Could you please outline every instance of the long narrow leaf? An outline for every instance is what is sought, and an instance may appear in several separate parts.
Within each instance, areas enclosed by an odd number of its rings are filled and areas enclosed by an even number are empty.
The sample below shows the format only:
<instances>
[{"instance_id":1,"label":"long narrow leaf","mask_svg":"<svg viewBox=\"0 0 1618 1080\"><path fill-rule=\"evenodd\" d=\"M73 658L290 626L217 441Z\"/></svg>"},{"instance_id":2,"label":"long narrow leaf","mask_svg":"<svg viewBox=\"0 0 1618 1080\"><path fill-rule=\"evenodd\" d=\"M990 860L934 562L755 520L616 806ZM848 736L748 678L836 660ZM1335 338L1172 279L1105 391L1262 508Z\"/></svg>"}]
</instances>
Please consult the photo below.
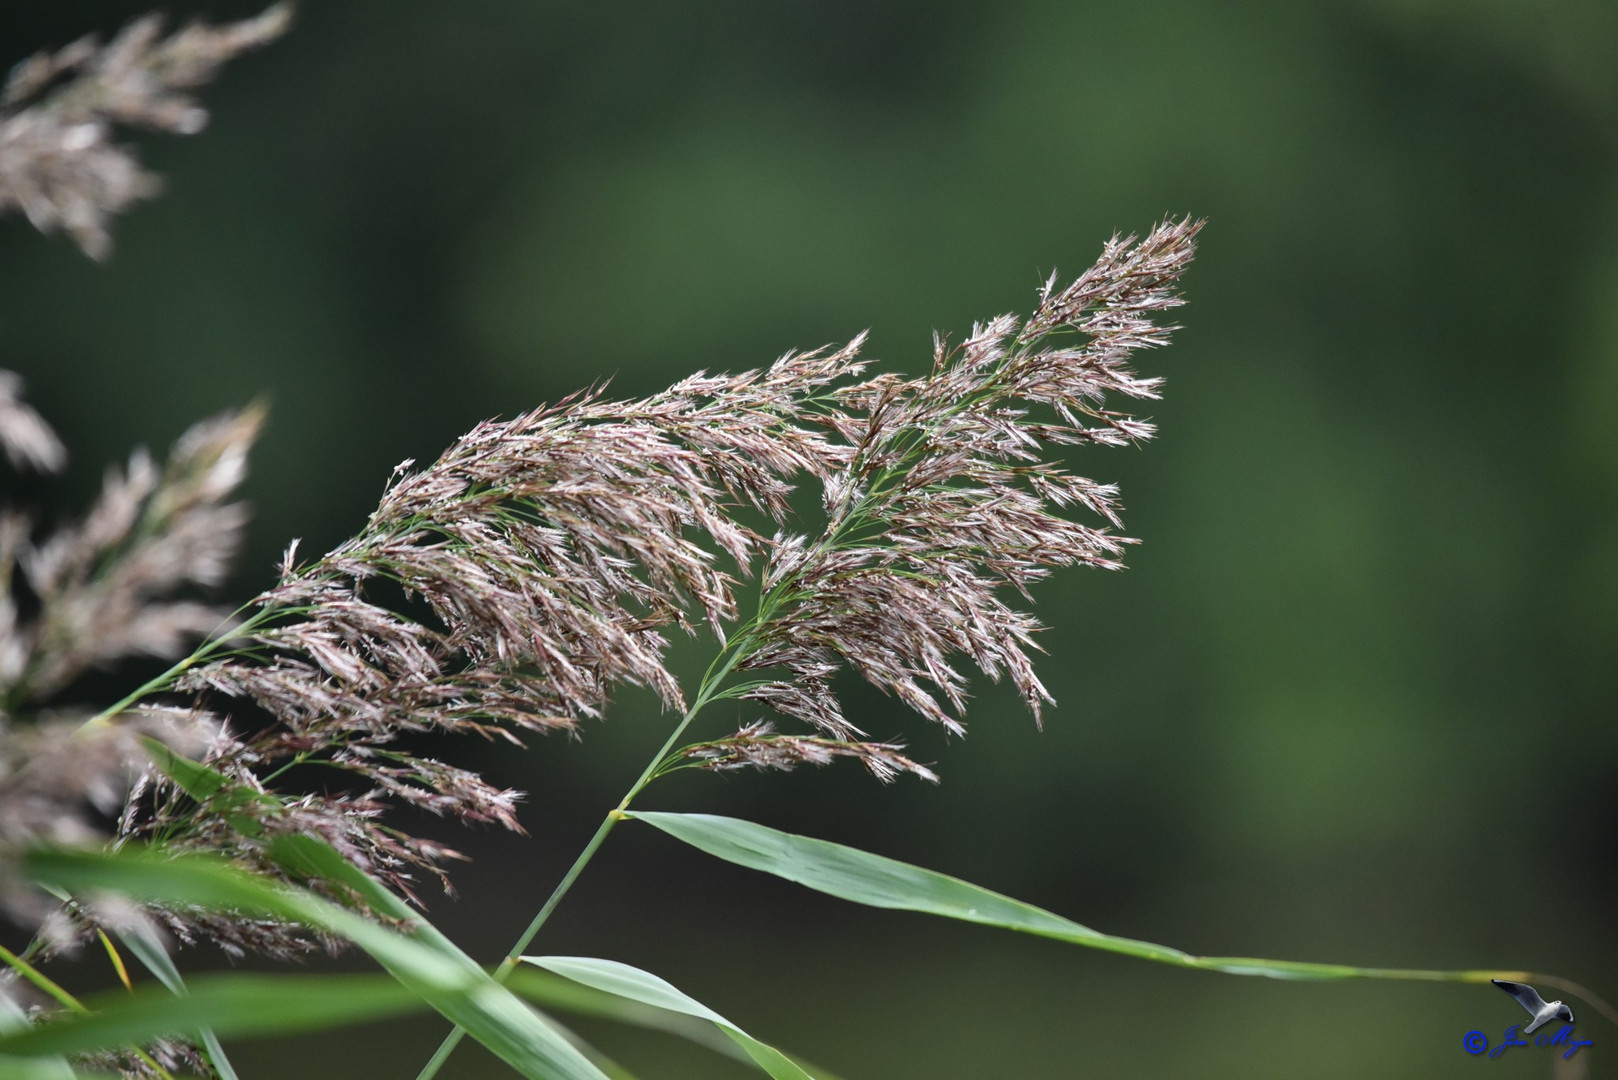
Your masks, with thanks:
<instances>
[{"instance_id":1,"label":"long narrow leaf","mask_svg":"<svg viewBox=\"0 0 1618 1080\"><path fill-rule=\"evenodd\" d=\"M387 976L272 976L229 974L193 979L190 996L180 998L158 987L146 986L131 994L119 990L86 1001L91 1013L40 1025L0 1038L0 1055L28 1057L79 1053L120 1044L144 1045L159 1037L194 1031L201 1026L230 1035L261 1035L328 1028L426 1009L420 995Z\"/></svg>"},{"instance_id":2,"label":"long narrow leaf","mask_svg":"<svg viewBox=\"0 0 1618 1080\"><path fill-rule=\"evenodd\" d=\"M45 850L32 852L25 858L25 869L33 880L78 894L96 890L109 890L138 901L171 904L192 904L213 910L231 910L294 921L346 937L391 968L408 985L435 990L459 990L471 985L465 973L434 951L306 891L289 888L248 873L215 858L199 854L175 855L129 846L116 852Z\"/></svg>"},{"instance_id":3,"label":"long narrow leaf","mask_svg":"<svg viewBox=\"0 0 1618 1080\"><path fill-rule=\"evenodd\" d=\"M281 801L275 795L246 787L234 782L226 775L204 764L179 755L159 741L150 737L142 737L141 742L157 768L198 804L207 804L211 811L222 816L236 829L246 835L258 837L264 830L259 816L241 811L256 804L260 808L280 809Z\"/></svg>"},{"instance_id":4,"label":"long narrow leaf","mask_svg":"<svg viewBox=\"0 0 1618 1080\"><path fill-rule=\"evenodd\" d=\"M428 997L439 1011L528 1076L593 1077L599 1075L580 1052L494 981L472 960L398 898L326 845L310 837L280 837L270 845L270 855L285 867L299 873L339 881L354 889L374 910L417 927L413 936L478 983L467 993ZM261 835L262 827L252 815L231 815L234 808L249 801L276 802L275 796L230 786L228 777L207 766L175 754L158 741L145 740L155 764L186 793L199 802L209 802L251 835ZM393 960L363 944L390 972L394 970Z\"/></svg>"},{"instance_id":5,"label":"long narrow leaf","mask_svg":"<svg viewBox=\"0 0 1618 1080\"><path fill-rule=\"evenodd\" d=\"M814 1080L807 1073L779 1051L752 1037L726 1018L682 992L661 978L626 964L595 958L523 956L523 961L606 993L710 1022L736 1043L763 1070L776 1080Z\"/></svg>"},{"instance_id":6,"label":"long narrow leaf","mask_svg":"<svg viewBox=\"0 0 1618 1080\"><path fill-rule=\"evenodd\" d=\"M267 849L274 860L294 872L340 882L352 889L376 912L412 925L411 941L422 945L464 979L473 980L467 987L444 995L423 988L424 997L442 1014L528 1077L570 1080L605 1080L602 1072L543 1019L483 971L481 967L405 903L322 842L306 836L277 837ZM262 827L252 815L230 815L235 806L247 800L276 801L273 795L229 787L229 778L207 766L175 754L160 743L149 741L147 748L157 766L198 803L209 801L251 835L261 835ZM369 942L353 939L398 977L408 979L410 970L397 967L400 957L386 949L387 943L374 938Z\"/></svg>"},{"instance_id":7,"label":"long narrow leaf","mask_svg":"<svg viewBox=\"0 0 1618 1080\"><path fill-rule=\"evenodd\" d=\"M591 1044L577 1033L550 1016L544 1014L540 1014L544 1021L561 1037L586 1057L607 1076L608 1080L640 1080L636 1075Z\"/></svg>"},{"instance_id":8,"label":"long narrow leaf","mask_svg":"<svg viewBox=\"0 0 1618 1080\"><path fill-rule=\"evenodd\" d=\"M144 735L139 741L152 759L152 763L183 791L199 803L207 800L231 783L226 775L203 764L179 755L159 740Z\"/></svg>"},{"instance_id":9,"label":"long narrow leaf","mask_svg":"<svg viewBox=\"0 0 1618 1080\"><path fill-rule=\"evenodd\" d=\"M350 939L383 965L396 979L531 1080L605 1080L605 1076L523 1002L499 984L416 913L325 845L304 837L285 837L270 846L271 853L319 864L322 876L351 885L381 914L413 921L409 937L371 922L310 893L272 883L218 860L199 855L174 856L132 848L116 852L42 851L29 855L26 868L33 879L78 892L104 888L145 902L194 904L216 910L235 910L296 921Z\"/></svg>"},{"instance_id":10,"label":"long narrow leaf","mask_svg":"<svg viewBox=\"0 0 1618 1080\"><path fill-rule=\"evenodd\" d=\"M835 843L788 833L744 820L712 815L632 811L627 814L718 858L790 880L830 895L874 907L915 911L1032 934L1181 967L1282 979L1317 980L1360 978L1486 983L1493 979L1542 982L1566 988L1595 1003L1600 1000L1564 980L1521 972L1470 970L1453 971L1376 968L1239 957L1199 956L1158 944L1102 933L1053 913L947 875Z\"/></svg>"}]
</instances>

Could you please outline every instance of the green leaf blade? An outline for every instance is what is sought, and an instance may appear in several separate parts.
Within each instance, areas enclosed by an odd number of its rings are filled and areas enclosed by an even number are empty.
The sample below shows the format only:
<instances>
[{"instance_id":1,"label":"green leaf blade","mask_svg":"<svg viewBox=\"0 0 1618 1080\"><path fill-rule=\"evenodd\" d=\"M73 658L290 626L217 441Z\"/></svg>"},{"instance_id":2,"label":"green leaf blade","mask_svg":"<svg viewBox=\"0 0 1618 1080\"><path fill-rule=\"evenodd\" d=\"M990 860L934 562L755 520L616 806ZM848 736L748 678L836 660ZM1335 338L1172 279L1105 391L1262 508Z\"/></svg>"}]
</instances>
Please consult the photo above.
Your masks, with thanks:
<instances>
[{"instance_id":1,"label":"green leaf blade","mask_svg":"<svg viewBox=\"0 0 1618 1080\"><path fill-rule=\"evenodd\" d=\"M141 736L140 742L151 758L154 765L190 797L198 803L205 802L231 783L225 774L178 754L162 742L149 736Z\"/></svg>"},{"instance_id":2,"label":"green leaf blade","mask_svg":"<svg viewBox=\"0 0 1618 1080\"><path fill-rule=\"evenodd\" d=\"M400 898L346 860L332 846L308 836L288 835L277 838L267 849L277 863L294 872L318 876L349 887L377 913L406 922L412 927L407 941L425 948L475 982L471 992L445 995L430 994L427 998L436 1010L526 1076L540 1080L608 1080L607 1076L545 1018L531 1009Z\"/></svg>"},{"instance_id":3,"label":"green leaf blade","mask_svg":"<svg viewBox=\"0 0 1618 1080\"><path fill-rule=\"evenodd\" d=\"M638 811L627 814L718 858L790 880L824 893L872 907L919 912L1123 952L1161 962L1184 965L1193 958L1177 949L1102 933L1058 915L954 877L836 843L788 833L739 819L703 814L682 814Z\"/></svg>"},{"instance_id":4,"label":"green leaf blade","mask_svg":"<svg viewBox=\"0 0 1618 1080\"><path fill-rule=\"evenodd\" d=\"M201 1027L232 1035L264 1035L315 1030L425 1010L426 1005L417 994L388 976L273 976L232 974L193 979L190 996L179 997L157 987L141 988L132 994L117 990L85 1002L91 1013L35 1026L0 1036L0 1056L35 1057L74 1054L116 1045L145 1045L160 1037L193 1032Z\"/></svg>"},{"instance_id":5,"label":"green leaf blade","mask_svg":"<svg viewBox=\"0 0 1618 1080\"><path fill-rule=\"evenodd\" d=\"M647 823L671 836L723 860L790 880L820 892L867 906L924 913L1026 933L1175 966L1240 975L1311 981L1363 978L1470 983L1486 983L1492 978L1512 978L1514 973L1476 970L1450 971L1364 967L1255 958L1199 956L1154 943L1102 933L1064 917L951 876L839 844L785 832L740 819L711 815L634 811L625 816Z\"/></svg>"}]
</instances>

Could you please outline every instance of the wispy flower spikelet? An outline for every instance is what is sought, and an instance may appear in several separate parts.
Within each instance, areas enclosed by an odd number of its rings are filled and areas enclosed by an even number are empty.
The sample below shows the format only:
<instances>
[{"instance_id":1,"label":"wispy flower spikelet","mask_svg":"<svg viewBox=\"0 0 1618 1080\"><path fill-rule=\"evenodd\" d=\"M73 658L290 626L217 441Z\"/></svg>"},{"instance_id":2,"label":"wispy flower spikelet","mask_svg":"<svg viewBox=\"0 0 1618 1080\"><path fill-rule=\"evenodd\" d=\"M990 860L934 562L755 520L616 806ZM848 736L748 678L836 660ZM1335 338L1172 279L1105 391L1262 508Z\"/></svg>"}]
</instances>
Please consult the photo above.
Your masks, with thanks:
<instances>
[{"instance_id":1,"label":"wispy flower spikelet","mask_svg":"<svg viewBox=\"0 0 1618 1080\"><path fill-rule=\"evenodd\" d=\"M1035 313L1024 323L1006 315L977 326L958 346L937 338L932 371L912 381L884 375L837 391L824 421L849 447L843 464L825 483L826 529L817 537L782 535L770 546L764 580L768 592L738 668L784 668L789 676L743 693L841 740L862 735L844 715L830 682L842 664L957 734L968 683L951 658L962 655L990 678L1009 677L1037 719L1049 697L1026 655L1038 623L1005 600L1006 589L1023 596L1054 567L1077 563L1115 569L1129 540L1110 531L1119 525L1116 487L1071 474L1045 456L1046 444L1119 444L1151 438L1151 424L1104 406L1110 394L1146 400L1157 396L1159 380L1138 378L1127 365L1134 350L1164 345L1172 328L1154 323L1154 314L1180 305L1172 286L1191 258L1200 222L1185 220L1160 226L1143 240L1114 238L1098 263L1065 289L1047 282ZM1073 507L1089 512L1092 524L1065 517Z\"/></svg>"},{"instance_id":2,"label":"wispy flower spikelet","mask_svg":"<svg viewBox=\"0 0 1618 1080\"><path fill-rule=\"evenodd\" d=\"M840 757L858 760L878 779L887 782L907 772L935 783L938 777L931 769L906 758L899 744L777 734L771 722L759 720L748 723L730 737L688 747L681 754L699 768L721 771L745 768L790 771L803 763L822 767Z\"/></svg>"}]
</instances>

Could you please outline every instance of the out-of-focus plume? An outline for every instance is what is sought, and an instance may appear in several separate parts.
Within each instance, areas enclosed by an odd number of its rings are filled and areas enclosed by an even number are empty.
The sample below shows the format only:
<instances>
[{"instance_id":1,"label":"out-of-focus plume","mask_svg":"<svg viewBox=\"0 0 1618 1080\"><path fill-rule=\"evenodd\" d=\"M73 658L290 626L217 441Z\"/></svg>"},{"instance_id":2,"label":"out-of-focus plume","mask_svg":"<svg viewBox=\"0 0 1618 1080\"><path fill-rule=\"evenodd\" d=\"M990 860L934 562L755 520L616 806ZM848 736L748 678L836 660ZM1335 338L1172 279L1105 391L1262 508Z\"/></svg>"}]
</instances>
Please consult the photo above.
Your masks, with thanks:
<instances>
[{"instance_id":1,"label":"out-of-focus plume","mask_svg":"<svg viewBox=\"0 0 1618 1080\"><path fill-rule=\"evenodd\" d=\"M150 761L142 738L156 738L179 754L204 754L218 730L194 715L152 710L128 716L119 724L84 725L85 715L66 714L24 723L0 715L0 909L22 924L45 924L51 946L67 944L75 935L66 931L66 923L46 921L56 912L57 902L25 885L14 873L16 857L35 844L84 844L101 840Z\"/></svg>"},{"instance_id":2,"label":"out-of-focus plume","mask_svg":"<svg viewBox=\"0 0 1618 1080\"><path fill-rule=\"evenodd\" d=\"M107 835L131 792L141 788L148 759L142 738L155 738L180 754L206 755L223 730L222 721L199 710L142 707L107 722L85 723L89 715L37 710L84 671L133 656L177 659L210 631L225 629L226 612L196 600L172 598L177 591L221 583L247 518L243 506L229 501L245 474L247 452L261 424L263 410L252 408L198 424L183 435L161 468L142 450L133 454L126 470L110 469L99 497L85 520L62 527L38 542L30 515L12 506L0 507L0 905L25 923L40 920L54 903L26 888L9 871L16 855L33 843L85 843ZM20 439L49 448L55 461L62 453L48 427L19 399L20 381L0 378L0 430L9 443ZM46 925L48 944L59 945L73 938L61 921Z\"/></svg>"},{"instance_id":3,"label":"out-of-focus plume","mask_svg":"<svg viewBox=\"0 0 1618 1080\"><path fill-rule=\"evenodd\" d=\"M89 36L53 52L43 52L15 66L0 96L0 213L20 209L40 231L65 230L91 258L104 259L111 250L109 219L158 191L159 179L142 167L131 148L113 142L115 124L140 127L176 134L195 134L205 126L209 115L187 91L210 81L226 61L277 38L290 23L291 6L279 3L253 19L217 26L190 24L165 37L160 17L150 14L131 23L107 44Z\"/></svg>"},{"instance_id":4,"label":"out-of-focus plume","mask_svg":"<svg viewBox=\"0 0 1618 1080\"><path fill-rule=\"evenodd\" d=\"M244 505L227 501L246 474L246 455L262 423L262 409L250 408L195 425L177 443L161 468L143 449L135 452L124 469L109 468L100 496L84 521L64 527L38 545L28 542L25 520L11 510L0 521L0 684L0 700L8 709L46 699L84 671L135 655L169 659L183 655L198 638L221 628L226 612L207 603L169 597L183 587L220 585L238 546L247 517ZM31 619L20 618L10 590L18 568L39 609Z\"/></svg>"},{"instance_id":5,"label":"out-of-focus plume","mask_svg":"<svg viewBox=\"0 0 1618 1080\"><path fill-rule=\"evenodd\" d=\"M58 473L67 462L66 449L47 422L22 399L23 379L11 371L0 370L0 447L15 468Z\"/></svg>"}]
</instances>

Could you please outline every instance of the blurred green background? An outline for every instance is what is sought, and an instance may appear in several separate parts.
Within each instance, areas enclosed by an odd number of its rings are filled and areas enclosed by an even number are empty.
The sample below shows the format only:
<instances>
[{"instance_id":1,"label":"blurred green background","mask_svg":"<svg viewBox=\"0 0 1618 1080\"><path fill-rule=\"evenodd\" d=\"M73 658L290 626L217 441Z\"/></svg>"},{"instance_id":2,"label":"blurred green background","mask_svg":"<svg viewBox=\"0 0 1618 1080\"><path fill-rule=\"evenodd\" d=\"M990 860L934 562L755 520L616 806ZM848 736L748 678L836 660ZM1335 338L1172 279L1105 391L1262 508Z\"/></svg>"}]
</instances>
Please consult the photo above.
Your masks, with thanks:
<instances>
[{"instance_id":1,"label":"blurred green background","mask_svg":"<svg viewBox=\"0 0 1618 1080\"><path fill-rule=\"evenodd\" d=\"M1176 344L1142 363L1169 378L1159 440L1140 451L1085 451L1079 471L1124 486L1129 532L1145 539L1127 574L1065 573L1039 594L1055 709L1041 734L1001 688L983 687L965 740L950 741L877 695L852 703L854 718L938 764L944 784L879 787L851 767L783 776L682 776L651 790L643 805L738 814L950 871L1107 930L1200 951L1399 966L1517 967L1561 973L1618 996L1614 850L1618 845L1618 159L1618 6L1608 1L1347 0L1323 3L583 3L306 3L290 38L226 71L203 137L142 140L168 191L122 220L106 267L15 219L0 223L0 362L21 372L76 454L71 474L43 491L57 507L83 506L106 463L136 444L165 445L193 419L264 393L274 409L247 491L257 514L235 597L262 587L289 537L323 550L358 525L398 460L429 457L479 418L528 408L610 374L621 393L649 392L698 367L735 370L873 328L872 353L909 372L927 362L930 331L1029 306L1045 272L1082 270L1107 236L1186 211L1210 218ZM614 836L538 943L543 952L610 956L655 970L756 1033L859 1078L1548 1076L1550 1053L1468 1058L1460 1037L1523 1020L1492 987L1288 984L1178 971L1012 935L852 907L700 857L641 827ZM531 838L437 831L475 855L433 917L480 958L499 955L670 723L632 692L608 722L527 751L445 748L532 795L523 814ZM444 1030L428 1019L236 1050L243 1077L409 1077ZM9 3L0 12L0 61L123 22L139 5ZM743 1076L733 1065L658 1037L579 1026L645 1078ZM1612 1075L1618 1032L1587 1008L1579 1013L1590 1075ZM444 1076L500 1076L496 1062L467 1047ZM169 6L227 17L249 5Z\"/></svg>"}]
</instances>

